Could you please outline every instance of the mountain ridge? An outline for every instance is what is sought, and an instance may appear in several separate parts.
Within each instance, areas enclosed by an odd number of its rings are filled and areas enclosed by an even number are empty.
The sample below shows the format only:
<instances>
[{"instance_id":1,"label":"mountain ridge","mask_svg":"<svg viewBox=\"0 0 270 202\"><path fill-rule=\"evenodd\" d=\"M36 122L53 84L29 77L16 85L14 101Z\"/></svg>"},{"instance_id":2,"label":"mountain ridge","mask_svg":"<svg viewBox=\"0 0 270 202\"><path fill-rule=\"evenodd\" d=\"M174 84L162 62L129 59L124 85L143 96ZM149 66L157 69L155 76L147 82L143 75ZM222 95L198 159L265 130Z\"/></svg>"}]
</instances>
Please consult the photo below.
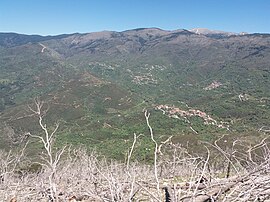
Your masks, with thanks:
<instances>
[{"instance_id":1,"label":"mountain ridge","mask_svg":"<svg viewBox=\"0 0 270 202\"><path fill-rule=\"evenodd\" d=\"M182 143L193 142L196 146L199 140L213 140L224 134L230 133L231 137L242 136L253 139L255 135L262 135L258 130L263 126L269 125L270 112L269 107L270 65L270 34L252 34L227 36L198 34L184 29L172 31L167 31L156 28L144 28L119 32L108 31L82 34L77 33L73 34L45 37L14 34L0 34L0 66L1 70L0 81L0 136L4 138L0 147L17 145L10 137L18 138L20 133L38 130L35 124L35 120L28 108L34 98L38 97L46 102L50 107L47 118L48 124L52 124L56 121L62 120L63 126L59 132L58 143L86 144L97 147L108 155L108 147L115 151L112 156L121 156L126 149L120 142L129 140L134 132L138 133L146 133L145 121L142 115L142 109L151 110L153 123L158 140L163 142L163 137L174 135L173 141ZM218 123L214 125L208 125L204 123L207 114ZM217 127L219 122L227 122L230 130ZM13 130L15 134L8 136L5 131ZM118 149L110 147L112 142L118 145ZM148 139L144 138L142 146L148 143ZM159 111L156 106L162 106Z\"/></svg>"},{"instance_id":2,"label":"mountain ridge","mask_svg":"<svg viewBox=\"0 0 270 202\"><path fill-rule=\"evenodd\" d=\"M266 33L248 33L242 32L238 33L232 32L222 31L212 30L205 28L194 28L189 30L185 29L169 30L164 30L160 28L153 27L151 28L140 28L132 29L121 31L108 31L108 30L83 33L77 33L63 34L53 35L23 34L12 32L0 32L0 39L2 38L0 41L0 45L2 44L3 46L3 38L7 38L14 39L16 42L16 40L20 40L24 43L48 40L52 39L56 39L68 37L74 35L95 35L101 37L106 33L108 34L111 33L123 34L126 33L143 32L151 33L162 33L163 35L181 32L186 31L197 34L206 35L206 36L215 35L221 34L225 36L242 35L264 34L268 34ZM30 38L27 41L26 38ZM20 45L22 45L21 42Z\"/></svg>"}]
</instances>

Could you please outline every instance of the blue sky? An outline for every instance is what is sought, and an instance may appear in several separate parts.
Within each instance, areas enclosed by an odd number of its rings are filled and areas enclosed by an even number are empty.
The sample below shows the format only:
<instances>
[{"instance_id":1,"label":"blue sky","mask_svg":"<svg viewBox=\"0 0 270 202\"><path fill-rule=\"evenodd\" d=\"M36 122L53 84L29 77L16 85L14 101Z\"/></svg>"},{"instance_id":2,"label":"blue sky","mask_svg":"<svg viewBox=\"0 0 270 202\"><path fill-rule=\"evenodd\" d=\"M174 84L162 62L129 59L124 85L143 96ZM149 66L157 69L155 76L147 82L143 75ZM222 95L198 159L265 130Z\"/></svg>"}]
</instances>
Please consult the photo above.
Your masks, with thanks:
<instances>
[{"instance_id":1,"label":"blue sky","mask_svg":"<svg viewBox=\"0 0 270 202\"><path fill-rule=\"evenodd\" d=\"M120 31L137 28L146 27L156 27L167 30L184 29L198 28L196 27L236 32L245 31L251 33L257 32L266 33L270 33L270 0L0 0L0 32L14 32L28 34L55 35L58 34L79 32L81 33L106 30Z\"/></svg>"}]
</instances>

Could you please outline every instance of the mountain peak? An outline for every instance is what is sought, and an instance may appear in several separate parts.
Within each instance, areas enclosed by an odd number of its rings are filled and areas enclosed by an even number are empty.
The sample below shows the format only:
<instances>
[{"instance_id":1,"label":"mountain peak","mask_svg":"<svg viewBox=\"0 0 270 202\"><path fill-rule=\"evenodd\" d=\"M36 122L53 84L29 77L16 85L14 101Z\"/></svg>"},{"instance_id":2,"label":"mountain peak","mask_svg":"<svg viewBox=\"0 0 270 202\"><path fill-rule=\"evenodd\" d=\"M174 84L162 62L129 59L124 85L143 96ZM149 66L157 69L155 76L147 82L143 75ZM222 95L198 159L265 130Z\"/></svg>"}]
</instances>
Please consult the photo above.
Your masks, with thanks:
<instances>
[{"instance_id":1,"label":"mountain peak","mask_svg":"<svg viewBox=\"0 0 270 202\"><path fill-rule=\"evenodd\" d=\"M203 35L221 35L219 34L228 36L235 35L239 35L236 33L232 32L228 32L217 30L212 30L205 28L194 28L188 31L192 32L196 34Z\"/></svg>"}]
</instances>

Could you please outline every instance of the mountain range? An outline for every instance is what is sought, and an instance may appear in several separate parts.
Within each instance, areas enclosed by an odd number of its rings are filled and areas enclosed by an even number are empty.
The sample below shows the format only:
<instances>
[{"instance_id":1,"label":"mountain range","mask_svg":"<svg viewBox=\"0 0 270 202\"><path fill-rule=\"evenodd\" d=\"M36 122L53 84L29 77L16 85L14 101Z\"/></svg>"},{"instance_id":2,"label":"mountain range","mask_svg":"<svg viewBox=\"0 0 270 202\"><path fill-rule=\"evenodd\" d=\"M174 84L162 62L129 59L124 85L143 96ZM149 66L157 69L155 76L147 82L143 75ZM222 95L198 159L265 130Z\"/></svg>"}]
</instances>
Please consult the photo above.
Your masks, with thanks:
<instances>
[{"instance_id":1,"label":"mountain range","mask_svg":"<svg viewBox=\"0 0 270 202\"><path fill-rule=\"evenodd\" d=\"M0 126L1 148L18 147L24 134L29 131L36 134L41 133L36 117L30 109L33 105L33 100L37 97L45 103L43 108L47 112L44 119L48 125L53 126L55 122L60 122L60 126L56 140L57 144L88 145L114 158L122 157L130 146L134 133L143 134L138 151L142 158L147 160L148 151L144 149L151 145L143 111L147 110L151 113L150 120L156 136L159 142L171 136L174 141L186 145L191 144L194 151L198 149L200 141L213 141L221 136L226 135L229 141L238 138L252 141L260 136L264 136L269 130L270 106L270 34L262 34L234 33L201 29L165 31L157 28L141 28L122 32L108 31L81 34L79 33L54 36L24 35L13 33L0 33ZM38 143L32 143L33 150L38 149Z\"/></svg>"}]
</instances>

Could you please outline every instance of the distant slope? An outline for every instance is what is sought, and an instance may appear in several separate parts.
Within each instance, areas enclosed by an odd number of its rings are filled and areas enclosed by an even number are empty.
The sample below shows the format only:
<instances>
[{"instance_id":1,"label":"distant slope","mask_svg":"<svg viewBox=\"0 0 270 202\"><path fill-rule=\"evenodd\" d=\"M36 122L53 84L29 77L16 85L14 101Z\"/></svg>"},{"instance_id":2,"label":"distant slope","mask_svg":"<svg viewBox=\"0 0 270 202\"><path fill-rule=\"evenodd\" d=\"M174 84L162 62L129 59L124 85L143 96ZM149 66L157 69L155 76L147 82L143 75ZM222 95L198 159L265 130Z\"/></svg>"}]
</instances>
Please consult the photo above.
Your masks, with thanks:
<instances>
[{"instance_id":1,"label":"distant slope","mask_svg":"<svg viewBox=\"0 0 270 202\"><path fill-rule=\"evenodd\" d=\"M53 39L60 39L69 36L69 34L65 34L56 36L48 36L32 35L28 35L13 33L0 33L0 46L8 47L17 46L29 43L34 43L48 40Z\"/></svg>"},{"instance_id":2,"label":"distant slope","mask_svg":"<svg viewBox=\"0 0 270 202\"><path fill-rule=\"evenodd\" d=\"M1 97L0 108L1 132L11 128L18 134L30 130L35 131L36 127L31 127L36 124L34 117L22 119L31 113L26 106L32 103L32 99L37 96L48 102L50 109L47 120L49 124L57 120L63 120L59 138L59 144L66 143L95 145L106 153L113 142L119 146L112 156L123 155L124 146L120 142L132 138L133 133L148 133L141 110L146 109L152 111L152 122L160 142L168 135L174 135L174 141L181 142L203 140L213 140L222 134L231 133L233 137L244 135L251 137L263 134L258 131L261 126L269 126L270 111L269 107L270 97L270 34L247 34L243 35L202 29L165 31L157 28L141 28L121 32L107 31L91 33L53 36L34 36L9 33L0 33L0 93ZM191 116L197 109L199 115L204 112L219 123L223 122L230 126L229 130L205 124L203 118L197 115ZM8 144L12 146L12 141L4 132L0 133ZM168 111L162 113L156 106L167 106ZM178 113L183 111L191 117L181 117ZM143 141L146 145L148 140L146 137ZM177 114L170 114L172 109Z\"/></svg>"}]
</instances>

